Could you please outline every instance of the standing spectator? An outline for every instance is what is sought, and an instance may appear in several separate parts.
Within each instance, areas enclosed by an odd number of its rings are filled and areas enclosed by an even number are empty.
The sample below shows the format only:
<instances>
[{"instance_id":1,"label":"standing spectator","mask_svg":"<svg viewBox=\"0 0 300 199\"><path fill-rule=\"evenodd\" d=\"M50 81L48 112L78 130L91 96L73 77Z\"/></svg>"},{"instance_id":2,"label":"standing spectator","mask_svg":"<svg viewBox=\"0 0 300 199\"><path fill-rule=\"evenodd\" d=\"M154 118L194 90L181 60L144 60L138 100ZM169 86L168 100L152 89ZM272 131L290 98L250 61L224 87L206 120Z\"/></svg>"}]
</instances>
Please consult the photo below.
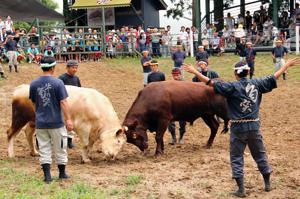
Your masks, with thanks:
<instances>
[{"instance_id":1,"label":"standing spectator","mask_svg":"<svg viewBox=\"0 0 300 199\"><path fill-rule=\"evenodd\" d=\"M149 51L145 50L142 53L143 55L141 59L141 64L143 68L143 73L144 79L143 77L144 88L148 83L148 76L151 72L150 61L151 63L152 58L149 54Z\"/></svg>"},{"instance_id":2,"label":"standing spectator","mask_svg":"<svg viewBox=\"0 0 300 199\"><path fill-rule=\"evenodd\" d=\"M186 57L185 52L182 51L182 45L177 45L177 49L172 55L172 59L174 62L174 67L176 68L180 68L182 65Z\"/></svg>"},{"instance_id":3,"label":"standing spectator","mask_svg":"<svg viewBox=\"0 0 300 199\"><path fill-rule=\"evenodd\" d=\"M5 26L4 20L3 22L1 15L0 17L0 32L2 32L2 30Z\"/></svg>"},{"instance_id":4,"label":"standing spectator","mask_svg":"<svg viewBox=\"0 0 300 199\"><path fill-rule=\"evenodd\" d=\"M236 49L238 56L239 54L240 60L241 61L245 61L245 50L246 48L245 37L242 37L239 43L237 44Z\"/></svg>"},{"instance_id":5,"label":"standing spectator","mask_svg":"<svg viewBox=\"0 0 300 199\"><path fill-rule=\"evenodd\" d=\"M6 39L8 35L6 31L6 28L5 27L1 29L2 31L0 33L1 33L0 38L1 42L5 42Z\"/></svg>"},{"instance_id":6,"label":"standing spectator","mask_svg":"<svg viewBox=\"0 0 300 199\"><path fill-rule=\"evenodd\" d=\"M33 42L29 48L28 48L27 52L29 60L29 63L32 63L33 62L38 64L40 62L41 58L41 56L39 52L38 48L36 48L34 43Z\"/></svg>"},{"instance_id":7,"label":"standing spectator","mask_svg":"<svg viewBox=\"0 0 300 199\"><path fill-rule=\"evenodd\" d=\"M4 22L6 29L7 32L9 33L13 33L14 31L13 25L13 21L12 21L10 16L7 16L7 20Z\"/></svg>"},{"instance_id":8,"label":"standing spectator","mask_svg":"<svg viewBox=\"0 0 300 199\"><path fill-rule=\"evenodd\" d=\"M250 15L250 11L248 11L246 12L245 21L246 29L248 33L250 32L252 25L252 16Z\"/></svg>"},{"instance_id":9,"label":"standing spectator","mask_svg":"<svg viewBox=\"0 0 300 199\"><path fill-rule=\"evenodd\" d=\"M260 129L259 111L262 98L262 94L270 92L277 87L277 80L283 72L284 72L290 67L300 64L300 58L294 58L296 59L289 60L281 69L274 73L274 75L258 79L252 80L246 79L250 68L243 62L239 62L235 65L234 74L237 81L231 82L214 81L204 76L191 66L185 64L184 69L189 72L194 74L205 83L210 86L213 87L215 92L226 97L230 115L229 116L231 125L230 128L230 159L232 171L232 176L237 184L238 190L232 194L238 197L246 197L244 185L244 152L247 145L248 145L252 156L256 163L259 170L263 177L265 186L264 189L267 192L271 191L270 176L272 172L272 168L269 165Z\"/></svg>"},{"instance_id":10,"label":"standing spectator","mask_svg":"<svg viewBox=\"0 0 300 199\"><path fill-rule=\"evenodd\" d=\"M160 51L160 35L161 37L160 33L159 33L157 28L154 28L152 33L151 34L152 49L152 53L154 57L158 57L161 56Z\"/></svg>"},{"instance_id":11,"label":"standing spectator","mask_svg":"<svg viewBox=\"0 0 300 199\"><path fill-rule=\"evenodd\" d=\"M173 145L176 144L177 141L176 136L176 126L175 121L172 121L168 126L168 130L171 134L172 138L169 143L169 144ZM186 131L186 122L184 121L179 121L179 131L180 135L178 144L184 144L184 140L183 137ZM183 81L183 76L181 74L181 70L178 68L173 68L172 70L172 74L173 80L179 81Z\"/></svg>"},{"instance_id":12,"label":"standing spectator","mask_svg":"<svg viewBox=\"0 0 300 199\"><path fill-rule=\"evenodd\" d=\"M282 41L281 39L277 39L275 42L276 46L272 49L272 54L273 62L275 65L275 70L276 72L280 70L285 64L285 58L288 52L288 50L283 46L282 45ZM283 80L286 80L286 71L284 71L283 74Z\"/></svg>"},{"instance_id":13,"label":"standing spectator","mask_svg":"<svg viewBox=\"0 0 300 199\"><path fill-rule=\"evenodd\" d=\"M18 68L17 55L16 50L17 52L17 44L15 40L14 40L12 35L8 35L8 37L6 39L5 44L5 48L7 52L9 60L9 72L12 72L12 66L14 66L15 72L19 73L18 72Z\"/></svg>"},{"instance_id":14,"label":"standing spectator","mask_svg":"<svg viewBox=\"0 0 300 199\"><path fill-rule=\"evenodd\" d=\"M189 56L191 53L191 41L190 37L191 39L190 35L191 33L190 28L186 28L187 37L186 44L186 49L185 50L186 56Z\"/></svg>"},{"instance_id":15,"label":"standing spectator","mask_svg":"<svg viewBox=\"0 0 300 199\"><path fill-rule=\"evenodd\" d=\"M199 47L199 41L198 40L199 36L199 32L195 26L192 26L191 31L192 29L193 38L193 42L194 54L197 50L198 45Z\"/></svg>"},{"instance_id":16,"label":"standing spectator","mask_svg":"<svg viewBox=\"0 0 300 199\"><path fill-rule=\"evenodd\" d=\"M54 77L53 76L56 63L54 57L44 57L41 63L41 68L43 71L43 75L37 79L33 80L30 85L30 92L29 96L35 107L35 118L36 134L39 147L40 161L44 174L44 181L49 184L52 180L51 176L50 167L52 160L52 146L54 149L55 156L59 171L59 179L65 179L69 178L65 171L65 167L68 161L67 148L67 133L66 128L69 132L73 130L73 123L70 116L68 103L66 99L68 96L66 89L62 81ZM62 117L62 111L64 115Z\"/></svg>"},{"instance_id":17,"label":"standing spectator","mask_svg":"<svg viewBox=\"0 0 300 199\"><path fill-rule=\"evenodd\" d=\"M148 84L152 82L162 81L166 81L165 74L159 71L158 66L159 65L157 61L156 60L152 60L150 63L151 68L151 72L148 76L147 80Z\"/></svg>"},{"instance_id":18,"label":"standing spectator","mask_svg":"<svg viewBox=\"0 0 300 199\"><path fill-rule=\"evenodd\" d=\"M170 37L167 31L164 31L162 36L161 39L161 46L162 52L161 52L163 57L165 57L169 56L169 47Z\"/></svg>"},{"instance_id":19,"label":"standing spectator","mask_svg":"<svg viewBox=\"0 0 300 199\"><path fill-rule=\"evenodd\" d=\"M245 21L243 16L240 14L238 14L237 23L238 24L242 24L244 26L245 25Z\"/></svg>"},{"instance_id":20,"label":"standing spectator","mask_svg":"<svg viewBox=\"0 0 300 199\"><path fill-rule=\"evenodd\" d=\"M69 85L74 86L81 87L81 83L79 77L77 76L76 75L78 68L78 62L75 60L68 60L67 65L67 69L66 67L67 72L59 76L59 80L60 79L63 81L64 85ZM74 148L74 144L73 144L72 140L74 136L74 133L69 131L68 133L67 144L69 149Z\"/></svg>"},{"instance_id":21,"label":"standing spectator","mask_svg":"<svg viewBox=\"0 0 300 199\"><path fill-rule=\"evenodd\" d=\"M232 31L234 27L234 19L231 15L231 13L227 13L227 17L224 18L226 23L226 25L228 25L229 30Z\"/></svg>"},{"instance_id":22,"label":"standing spectator","mask_svg":"<svg viewBox=\"0 0 300 199\"><path fill-rule=\"evenodd\" d=\"M183 47L183 49L187 54L187 47L188 37L188 33L186 31L185 27L183 26L182 25L179 33L180 40Z\"/></svg>"},{"instance_id":23,"label":"standing spectator","mask_svg":"<svg viewBox=\"0 0 300 199\"><path fill-rule=\"evenodd\" d=\"M142 30L141 30L139 38L139 52L144 52L142 51L146 50L146 35L144 31Z\"/></svg>"},{"instance_id":24,"label":"standing spectator","mask_svg":"<svg viewBox=\"0 0 300 199\"><path fill-rule=\"evenodd\" d=\"M256 54L255 48L254 50L252 47L252 42L247 42L246 44L247 48L245 50L245 56L246 62L250 69L250 78L251 80L254 74L255 69L254 66L254 62Z\"/></svg>"},{"instance_id":25,"label":"standing spectator","mask_svg":"<svg viewBox=\"0 0 300 199\"><path fill-rule=\"evenodd\" d=\"M204 50L204 46L200 45L202 46L198 46L198 51L196 53L196 61L198 61L204 59L208 60L209 56L207 52L207 51Z\"/></svg>"},{"instance_id":26,"label":"standing spectator","mask_svg":"<svg viewBox=\"0 0 300 199\"><path fill-rule=\"evenodd\" d=\"M210 69L209 70L208 63L207 59L201 59L195 63L197 63L197 70L203 75L211 79L219 78L219 74L214 71ZM195 75L192 79L193 82L201 82L201 80L196 76Z\"/></svg>"}]
</instances>

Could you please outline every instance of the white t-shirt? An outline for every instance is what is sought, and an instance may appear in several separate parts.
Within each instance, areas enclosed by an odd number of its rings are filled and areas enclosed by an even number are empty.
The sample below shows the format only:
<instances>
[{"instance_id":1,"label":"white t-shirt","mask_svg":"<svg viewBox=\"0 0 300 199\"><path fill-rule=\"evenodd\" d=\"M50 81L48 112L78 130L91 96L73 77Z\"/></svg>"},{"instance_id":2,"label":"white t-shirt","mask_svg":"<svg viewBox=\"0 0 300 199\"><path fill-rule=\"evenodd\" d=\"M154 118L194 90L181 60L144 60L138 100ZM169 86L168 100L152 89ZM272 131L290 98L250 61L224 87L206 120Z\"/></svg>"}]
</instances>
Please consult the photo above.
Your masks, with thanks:
<instances>
[{"instance_id":1,"label":"white t-shirt","mask_svg":"<svg viewBox=\"0 0 300 199\"><path fill-rule=\"evenodd\" d=\"M12 30L13 26L13 21L7 22L9 21L5 21L5 24L4 22L6 29L6 31L14 31Z\"/></svg>"},{"instance_id":2,"label":"white t-shirt","mask_svg":"<svg viewBox=\"0 0 300 199\"><path fill-rule=\"evenodd\" d=\"M182 31L179 33L180 39L182 42L182 43L186 43L188 38L188 33L186 31L182 32Z\"/></svg>"}]
</instances>

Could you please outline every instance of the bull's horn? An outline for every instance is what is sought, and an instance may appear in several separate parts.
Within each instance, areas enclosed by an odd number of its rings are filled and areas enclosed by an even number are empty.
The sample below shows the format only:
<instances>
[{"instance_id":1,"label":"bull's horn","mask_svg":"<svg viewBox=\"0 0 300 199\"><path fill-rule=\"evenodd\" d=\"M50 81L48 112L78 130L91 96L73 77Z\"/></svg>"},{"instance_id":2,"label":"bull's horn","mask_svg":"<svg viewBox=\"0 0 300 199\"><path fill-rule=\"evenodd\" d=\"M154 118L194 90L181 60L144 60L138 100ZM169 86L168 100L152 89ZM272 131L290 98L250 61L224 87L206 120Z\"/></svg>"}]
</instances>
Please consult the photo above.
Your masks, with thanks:
<instances>
[{"instance_id":1,"label":"bull's horn","mask_svg":"<svg viewBox=\"0 0 300 199\"><path fill-rule=\"evenodd\" d=\"M125 132L128 131L128 127L126 126L123 127Z\"/></svg>"}]
</instances>

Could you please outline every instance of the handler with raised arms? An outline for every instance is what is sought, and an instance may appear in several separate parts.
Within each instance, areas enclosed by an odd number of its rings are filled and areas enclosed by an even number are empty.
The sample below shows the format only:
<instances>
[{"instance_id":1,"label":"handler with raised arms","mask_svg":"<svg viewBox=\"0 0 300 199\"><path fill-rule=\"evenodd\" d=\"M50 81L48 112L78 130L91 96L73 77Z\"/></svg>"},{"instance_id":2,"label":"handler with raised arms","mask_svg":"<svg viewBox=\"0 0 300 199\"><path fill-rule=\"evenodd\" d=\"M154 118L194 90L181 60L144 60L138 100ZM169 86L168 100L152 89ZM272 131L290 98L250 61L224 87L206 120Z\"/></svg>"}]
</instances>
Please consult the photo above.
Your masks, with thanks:
<instances>
[{"instance_id":1,"label":"handler with raised arms","mask_svg":"<svg viewBox=\"0 0 300 199\"><path fill-rule=\"evenodd\" d=\"M230 137L230 158L232 170L232 176L236 181L238 188L238 190L232 194L238 197L246 197L244 186L244 178L243 180L244 173L243 168L244 164L244 160L243 156L245 148L248 144L252 157L256 162L259 170L264 178L265 188L267 192L271 190L270 179L270 175L272 171L271 167L269 166L262 137L260 132L259 109L262 98L262 94L266 93L277 87L277 83L276 81L288 68L296 65L300 65L300 58L293 58L295 59L288 60L286 64L273 74L273 75L258 79L248 79L247 76L250 71L250 67L244 62L239 62L235 65L234 74L237 81L231 82L224 82L210 79L202 74L191 65L184 64L184 70L191 73L195 74L201 81L214 88L215 92L226 97L229 109L230 117L230 128L231 132Z\"/></svg>"}]
</instances>

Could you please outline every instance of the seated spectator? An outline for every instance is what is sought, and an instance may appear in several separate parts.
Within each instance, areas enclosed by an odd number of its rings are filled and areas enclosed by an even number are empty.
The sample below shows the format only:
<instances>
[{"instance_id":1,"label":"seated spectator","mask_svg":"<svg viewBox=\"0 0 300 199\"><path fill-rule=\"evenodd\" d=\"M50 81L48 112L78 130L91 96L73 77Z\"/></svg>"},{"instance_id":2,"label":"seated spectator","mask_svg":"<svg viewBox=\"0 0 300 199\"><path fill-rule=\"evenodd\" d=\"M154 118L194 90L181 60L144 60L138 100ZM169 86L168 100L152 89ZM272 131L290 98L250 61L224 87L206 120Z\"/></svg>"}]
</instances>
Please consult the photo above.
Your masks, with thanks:
<instances>
[{"instance_id":1,"label":"seated spectator","mask_svg":"<svg viewBox=\"0 0 300 199\"><path fill-rule=\"evenodd\" d=\"M272 33L273 25L274 22L270 19L272 18L268 16L266 21L264 22L263 27L263 37L264 45L269 45L269 41L270 43Z\"/></svg>"},{"instance_id":2,"label":"seated spectator","mask_svg":"<svg viewBox=\"0 0 300 199\"><path fill-rule=\"evenodd\" d=\"M44 55L45 56L49 56L54 57L54 51L53 53L52 48L49 44L47 47L47 50L45 50Z\"/></svg>"},{"instance_id":3,"label":"seated spectator","mask_svg":"<svg viewBox=\"0 0 300 199\"><path fill-rule=\"evenodd\" d=\"M35 62L33 63L39 63L41 59L41 54L40 54L38 49L34 46L36 45L32 43L30 47L28 48L27 52L29 60L29 63Z\"/></svg>"},{"instance_id":4,"label":"seated spectator","mask_svg":"<svg viewBox=\"0 0 300 199\"><path fill-rule=\"evenodd\" d=\"M218 36L218 32L216 32L215 31L214 36L211 41L211 45L210 43L211 47L210 51L211 53L209 54L213 55L217 54L218 56L221 51L220 48L220 37Z\"/></svg>"}]
</instances>

